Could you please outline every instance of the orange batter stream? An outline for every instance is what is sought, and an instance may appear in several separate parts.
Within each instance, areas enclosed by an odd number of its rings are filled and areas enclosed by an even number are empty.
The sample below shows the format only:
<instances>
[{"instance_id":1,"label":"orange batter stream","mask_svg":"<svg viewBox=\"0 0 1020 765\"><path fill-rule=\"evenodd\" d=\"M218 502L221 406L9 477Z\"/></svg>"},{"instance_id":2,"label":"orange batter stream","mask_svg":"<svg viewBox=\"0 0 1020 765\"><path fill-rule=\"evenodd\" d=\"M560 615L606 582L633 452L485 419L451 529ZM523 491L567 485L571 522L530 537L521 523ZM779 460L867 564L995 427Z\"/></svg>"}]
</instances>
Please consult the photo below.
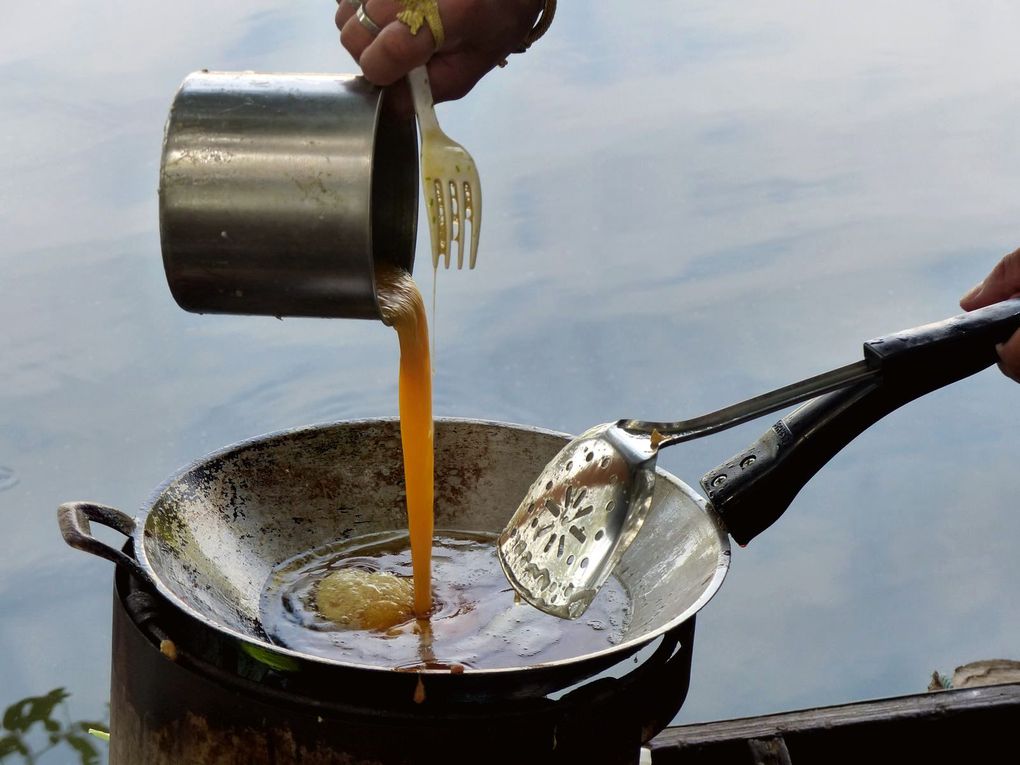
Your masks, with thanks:
<instances>
[{"instance_id":1,"label":"orange batter stream","mask_svg":"<svg viewBox=\"0 0 1020 765\"><path fill-rule=\"evenodd\" d=\"M414 611L419 618L427 618L432 610L431 576L434 488L434 457L430 353L426 313L423 299L409 273L389 266L378 268L376 273L379 302L383 321L397 330L400 349L399 384L399 411L406 489L406 499L414 583Z\"/></svg>"}]
</instances>

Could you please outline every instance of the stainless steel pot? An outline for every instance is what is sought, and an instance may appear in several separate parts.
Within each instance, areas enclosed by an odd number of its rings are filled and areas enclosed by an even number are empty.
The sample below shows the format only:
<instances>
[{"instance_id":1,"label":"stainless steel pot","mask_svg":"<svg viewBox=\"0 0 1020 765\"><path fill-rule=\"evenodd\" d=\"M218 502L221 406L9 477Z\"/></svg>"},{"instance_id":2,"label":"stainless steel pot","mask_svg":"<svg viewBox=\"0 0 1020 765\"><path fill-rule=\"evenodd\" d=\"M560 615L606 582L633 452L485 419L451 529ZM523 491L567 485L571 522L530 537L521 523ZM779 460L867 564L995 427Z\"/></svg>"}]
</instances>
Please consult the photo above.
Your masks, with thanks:
<instances>
[{"instance_id":1,"label":"stainless steel pot","mask_svg":"<svg viewBox=\"0 0 1020 765\"><path fill-rule=\"evenodd\" d=\"M410 272L413 264L417 213L417 143L413 120L395 117L387 107L387 92L354 75L205 72L189 74L175 96L166 125L159 181L159 211L163 261L171 293L182 308L192 312L380 319L375 293L374 268L377 262L392 263Z\"/></svg>"},{"instance_id":2,"label":"stainless steel pot","mask_svg":"<svg viewBox=\"0 0 1020 765\"><path fill-rule=\"evenodd\" d=\"M178 609L211 629L317 670L341 669L374 675L374 685L407 681L391 668L359 664L343 656L318 656L280 647L268 641L259 619L260 594L273 566L296 555L344 537L406 528L399 423L395 420L364 420L312 427L260 437L211 454L180 471L158 488L138 519L93 503L69 503L60 508L60 527L68 544L114 561L147 583ZM429 686L438 693L454 692L491 697L541 695L585 679L621 661L689 619L715 594L729 566L729 543L721 523L699 495L673 476L660 470L654 502L644 533L624 558L616 575L632 597L632 614L618 645L563 660L496 669L465 669L461 675L442 669L421 670ZM565 434L493 422L443 419L436 421L436 528L498 533L536 473L569 440ZM90 520L115 528L132 539L134 557L100 541L91 534Z\"/></svg>"}]
</instances>

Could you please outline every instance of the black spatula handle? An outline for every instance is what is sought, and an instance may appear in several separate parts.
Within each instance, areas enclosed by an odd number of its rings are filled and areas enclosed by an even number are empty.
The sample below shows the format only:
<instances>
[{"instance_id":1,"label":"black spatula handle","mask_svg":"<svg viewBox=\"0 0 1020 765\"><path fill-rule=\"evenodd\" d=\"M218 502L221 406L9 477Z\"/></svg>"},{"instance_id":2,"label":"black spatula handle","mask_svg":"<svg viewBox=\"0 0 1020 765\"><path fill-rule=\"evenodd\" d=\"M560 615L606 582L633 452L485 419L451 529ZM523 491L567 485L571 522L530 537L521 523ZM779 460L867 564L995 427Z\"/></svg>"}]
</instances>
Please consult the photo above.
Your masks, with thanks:
<instances>
[{"instance_id":1,"label":"black spatula handle","mask_svg":"<svg viewBox=\"0 0 1020 765\"><path fill-rule=\"evenodd\" d=\"M997 361L996 347L1020 327L1020 297L971 312L873 340L864 344L865 361L879 372L875 379L813 399L776 423L751 446L703 476L701 483L717 511L721 514L733 539L745 545L781 516L807 481L848 443L875 422L907 402L983 370Z\"/></svg>"}]
</instances>

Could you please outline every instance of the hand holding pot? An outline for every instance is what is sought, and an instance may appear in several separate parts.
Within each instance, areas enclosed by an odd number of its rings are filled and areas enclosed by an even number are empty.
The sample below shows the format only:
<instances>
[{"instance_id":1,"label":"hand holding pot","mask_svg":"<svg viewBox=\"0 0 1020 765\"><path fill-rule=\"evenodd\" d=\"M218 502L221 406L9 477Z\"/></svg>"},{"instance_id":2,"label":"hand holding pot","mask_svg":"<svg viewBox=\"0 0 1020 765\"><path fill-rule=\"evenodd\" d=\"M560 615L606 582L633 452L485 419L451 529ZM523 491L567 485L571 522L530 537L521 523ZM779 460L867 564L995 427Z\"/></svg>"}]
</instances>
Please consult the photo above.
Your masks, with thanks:
<instances>
[{"instance_id":1,"label":"hand holding pot","mask_svg":"<svg viewBox=\"0 0 1020 765\"><path fill-rule=\"evenodd\" d=\"M1020 294L1020 248L1002 258L987 277L960 299L960 307L969 312ZM1020 383L1020 330L1011 336L1009 340L997 347L1000 360L999 366L1005 375Z\"/></svg>"},{"instance_id":2,"label":"hand holding pot","mask_svg":"<svg viewBox=\"0 0 1020 765\"><path fill-rule=\"evenodd\" d=\"M374 84L384 86L394 83L414 68L427 63L435 102L453 100L465 96L485 74L504 61L510 54L521 51L537 38L551 18L550 7L555 4L538 0L421 0L340 0L335 17L336 26L341 30L341 42L362 68L365 77ZM413 35L408 24L398 19L398 14L410 10L410 19L424 21ZM435 9L439 16L439 41L428 18L427 8ZM407 114L411 112L410 98L402 102Z\"/></svg>"}]
</instances>

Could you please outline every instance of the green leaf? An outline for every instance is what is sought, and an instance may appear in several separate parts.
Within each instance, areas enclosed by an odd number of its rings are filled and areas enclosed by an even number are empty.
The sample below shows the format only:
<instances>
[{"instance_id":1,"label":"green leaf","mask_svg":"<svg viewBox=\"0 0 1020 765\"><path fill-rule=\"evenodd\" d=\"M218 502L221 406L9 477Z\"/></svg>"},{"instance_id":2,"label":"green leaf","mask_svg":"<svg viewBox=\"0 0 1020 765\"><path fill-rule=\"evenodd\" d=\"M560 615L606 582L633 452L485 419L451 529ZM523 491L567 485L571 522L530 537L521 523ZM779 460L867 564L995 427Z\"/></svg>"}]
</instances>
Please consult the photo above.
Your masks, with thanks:
<instances>
[{"instance_id":1,"label":"green leaf","mask_svg":"<svg viewBox=\"0 0 1020 765\"><path fill-rule=\"evenodd\" d=\"M257 661L277 670L292 672L298 671L300 667L299 663L293 658L283 655L243 642L240 643L242 651Z\"/></svg>"},{"instance_id":2,"label":"green leaf","mask_svg":"<svg viewBox=\"0 0 1020 765\"><path fill-rule=\"evenodd\" d=\"M70 696L63 688L56 688L44 696L36 697L28 697L8 707L5 711L3 718L3 727L8 730L22 732L26 732L35 722L42 722L48 730L59 729L59 725L50 719L56 706Z\"/></svg>"},{"instance_id":3,"label":"green leaf","mask_svg":"<svg viewBox=\"0 0 1020 765\"><path fill-rule=\"evenodd\" d=\"M30 753L21 740L19 736L11 734L0 740L0 760L11 754L18 753L27 757Z\"/></svg>"},{"instance_id":4,"label":"green leaf","mask_svg":"<svg viewBox=\"0 0 1020 765\"><path fill-rule=\"evenodd\" d=\"M74 734L68 734L65 739L69 746L79 753L82 765L98 765L98 752L93 743L90 739Z\"/></svg>"},{"instance_id":5,"label":"green leaf","mask_svg":"<svg viewBox=\"0 0 1020 765\"><path fill-rule=\"evenodd\" d=\"M102 729L94 727L90 727L86 730L89 734L101 740L106 741L110 741L110 733Z\"/></svg>"},{"instance_id":6,"label":"green leaf","mask_svg":"<svg viewBox=\"0 0 1020 765\"><path fill-rule=\"evenodd\" d=\"M26 720L23 710L24 701L20 701L10 706L5 710L3 718L3 727L7 730L25 732L30 724Z\"/></svg>"}]
</instances>

